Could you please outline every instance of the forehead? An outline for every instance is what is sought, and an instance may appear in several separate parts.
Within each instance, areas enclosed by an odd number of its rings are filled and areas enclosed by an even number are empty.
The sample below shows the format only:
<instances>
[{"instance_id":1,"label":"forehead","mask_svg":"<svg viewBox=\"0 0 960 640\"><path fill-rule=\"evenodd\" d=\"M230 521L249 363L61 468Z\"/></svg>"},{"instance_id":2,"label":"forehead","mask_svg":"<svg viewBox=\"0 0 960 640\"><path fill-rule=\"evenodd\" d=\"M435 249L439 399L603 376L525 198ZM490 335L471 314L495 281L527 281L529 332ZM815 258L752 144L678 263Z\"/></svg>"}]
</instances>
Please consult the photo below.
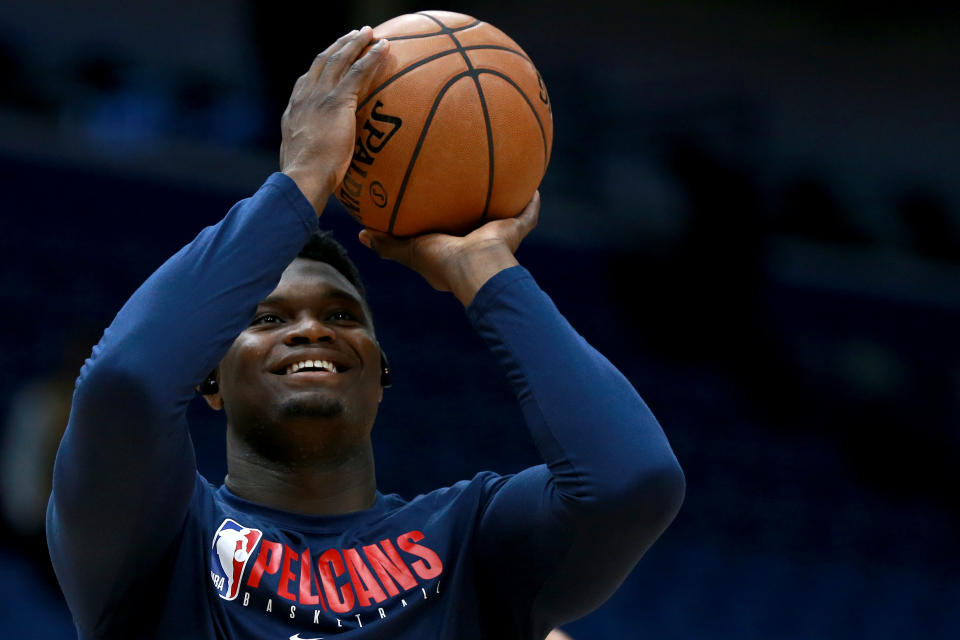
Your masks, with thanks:
<instances>
[{"instance_id":1,"label":"forehead","mask_svg":"<svg viewBox=\"0 0 960 640\"><path fill-rule=\"evenodd\" d=\"M340 292L348 294L362 303L366 303L363 297L352 283L342 274L332 266L327 263L303 258L296 258L284 271L276 288L267 298L281 296L285 298L308 297Z\"/></svg>"}]
</instances>

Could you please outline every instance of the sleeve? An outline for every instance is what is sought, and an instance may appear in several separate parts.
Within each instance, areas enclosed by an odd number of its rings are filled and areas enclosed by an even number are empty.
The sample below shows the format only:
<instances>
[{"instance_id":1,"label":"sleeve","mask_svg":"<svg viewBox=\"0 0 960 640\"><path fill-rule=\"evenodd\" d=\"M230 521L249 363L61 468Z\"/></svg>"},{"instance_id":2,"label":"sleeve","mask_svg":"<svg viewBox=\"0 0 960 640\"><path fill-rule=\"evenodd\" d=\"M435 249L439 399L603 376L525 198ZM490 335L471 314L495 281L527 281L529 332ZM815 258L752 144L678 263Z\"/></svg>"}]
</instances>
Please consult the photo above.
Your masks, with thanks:
<instances>
[{"instance_id":1,"label":"sleeve","mask_svg":"<svg viewBox=\"0 0 960 640\"><path fill-rule=\"evenodd\" d=\"M214 368L237 336L248 324L257 304L274 289L281 275L317 227L317 215L290 178L280 173L272 175L255 195L235 205L219 223L207 228L151 275L122 308L83 367L75 387L70 419L54 465L53 488L47 511L48 546L57 576L78 626L89 633L102 624L110 608L129 586L154 571L182 528L195 484L196 466L185 415L196 385Z\"/></svg>"},{"instance_id":2,"label":"sleeve","mask_svg":"<svg viewBox=\"0 0 960 640\"><path fill-rule=\"evenodd\" d=\"M497 593L497 602L484 609L496 611L494 625L501 633L504 627L517 630L522 637L542 637L553 627L583 616L601 605L615 590L678 512L686 489L683 473L659 424L632 386L616 368L577 334L522 266L500 272L484 285L468 309L468 317L502 364L519 400L522 413L544 464L502 479L480 515L477 540L479 593Z\"/></svg>"}]
</instances>

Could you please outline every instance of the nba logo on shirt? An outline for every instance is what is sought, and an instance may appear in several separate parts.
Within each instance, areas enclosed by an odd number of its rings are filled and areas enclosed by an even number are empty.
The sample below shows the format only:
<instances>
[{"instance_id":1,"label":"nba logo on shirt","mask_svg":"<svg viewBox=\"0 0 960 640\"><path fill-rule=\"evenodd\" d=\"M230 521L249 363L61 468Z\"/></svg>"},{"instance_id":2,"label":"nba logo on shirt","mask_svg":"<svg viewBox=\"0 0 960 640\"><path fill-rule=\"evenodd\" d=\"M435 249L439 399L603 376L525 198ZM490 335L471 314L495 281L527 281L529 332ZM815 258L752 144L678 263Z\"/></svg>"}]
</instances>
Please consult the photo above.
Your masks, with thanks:
<instances>
[{"instance_id":1,"label":"nba logo on shirt","mask_svg":"<svg viewBox=\"0 0 960 640\"><path fill-rule=\"evenodd\" d=\"M212 582L220 597L226 600L232 600L236 598L246 565L262 535L261 530L244 527L232 519L226 518L220 526L214 536L211 551L210 573Z\"/></svg>"}]
</instances>

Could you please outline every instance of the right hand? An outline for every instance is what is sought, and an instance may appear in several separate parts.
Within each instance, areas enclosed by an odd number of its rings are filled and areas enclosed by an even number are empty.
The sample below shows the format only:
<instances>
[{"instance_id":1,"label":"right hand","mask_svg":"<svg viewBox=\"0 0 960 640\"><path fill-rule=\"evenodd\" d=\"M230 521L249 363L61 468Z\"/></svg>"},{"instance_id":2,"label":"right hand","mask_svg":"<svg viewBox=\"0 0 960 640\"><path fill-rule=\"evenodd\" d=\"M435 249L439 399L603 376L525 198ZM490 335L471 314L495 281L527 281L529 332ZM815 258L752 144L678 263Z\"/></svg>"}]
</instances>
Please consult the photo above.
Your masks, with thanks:
<instances>
[{"instance_id":1,"label":"right hand","mask_svg":"<svg viewBox=\"0 0 960 640\"><path fill-rule=\"evenodd\" d=\"M374 250L380 257L398 262L418 272L435 290L452 292L465 306L469 306L479 289L493 276L505 269L519 264L514 255L521 242L537 224L540 206L538 190L523 211L513 218L491 220L464 236L456 236L440 233L429 233L408 238L401 238L370 229L364 229L359 234L360 242Z\"/></svg>"},{"instance_id":2,"label":"right hand","mask_svg":"<svg viewBox=\"0 0 960 640\"><path fill-rule=\"evenodd\" d=\"M316 57L308 71L297 80L281 122L282 138L280 153L280 170L293 179L319 215L336 187L341 183L349 166L354 149L358 96L366 92L389 47L388 41L381 40L360 55L372 39L372 28L364 27L343 36Z\"/></svg>"}]
</instances>

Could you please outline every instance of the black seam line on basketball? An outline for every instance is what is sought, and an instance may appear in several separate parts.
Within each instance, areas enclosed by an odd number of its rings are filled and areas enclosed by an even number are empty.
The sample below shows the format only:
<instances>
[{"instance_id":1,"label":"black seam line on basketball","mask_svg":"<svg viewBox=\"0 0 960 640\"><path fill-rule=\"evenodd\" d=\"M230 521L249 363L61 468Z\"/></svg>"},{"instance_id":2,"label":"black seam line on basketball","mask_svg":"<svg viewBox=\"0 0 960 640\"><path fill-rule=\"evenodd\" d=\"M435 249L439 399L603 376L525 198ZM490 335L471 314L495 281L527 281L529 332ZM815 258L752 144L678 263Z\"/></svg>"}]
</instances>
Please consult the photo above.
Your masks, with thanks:
<instances>
[{"instance_id":1,"label":"black seam line on basketball","mask_svg":"<svg viewBox=\"0 0 960 640\"><path fill-rule=\"evenodd\" d=\"M519 56L532 63L532 60L521 51L499 45L469 45L461 47L463 50L468 51L481 49L486 50L499 50L509 52Z\"/></svg>"},{"instance_id":2,"label":"black seam line on basketball","mask_svg":"<svg viewBox=\"0 0 960 640\"><path fill-rule=\"evenodd\" d=\"M357 108L360 109L372 99L378 93L407 73L419 67L432 61L458 52L459 50L455 48L433 54L427 57L417 61L400 70L375 88L359 103ZM465 51L478 50L497 50L506 51L519 56L532 63L532 62L526 55L519 51L510 48L497 45L471 45L462 47Z\"/></svg>"},{"instance_id":3,"label":"black seam line on basketball","mask_svg":"<svg viewBox=\"0 0 960 640\"><path fill-rule=\"evenodd\" d=\"M477 90L483 114L486 130L488 153L488 182L487 189L483 211L481 217L481 222L486 221L492 192L494 173L494 153L492 133L492 127L489 114L478 73L475 71L470 74Z\"/></svg>"},{"instance_id":4,"label":"black seam line on basketball","mask_svg":"<svg viewBox=\"0 0 960 640\"><path fill-rule=\"evenodd\" d=\"M437 18L424 11L416 13L431 20L437 24L446 32L450 32L461 31L481 23L481 21L476 19L471 23L457 27L450 27Z\"/></svg>"},{"instance_id":5,"label":"black seam line on basketball","mask_svg":"<svg viewBox=\"0 0 960 640\"><path fill-rule=\"evenodd\" d=\"M424 16L441 26L441 33L448 35L451 39L464 59L465 62L470 70L475 70L471 60L465 51L462 44L460 42L454 35L455 29L449 28L440 20L424 12L420 12L419 14Z\"/></svg>"},{"instance_id":6,"label":"black seam line on basketball","mask_svg":"<svg viewBox=\"0 0 960 640\"><path fill-rule=\"evenodd\" d=\"M450 79L441 89L436 97L424 123L396 197L387 232L392 233L394 228L399 209L413 168L422 146L429 127L442 99L447 91L458 81L470 75L470 71L464 71Z\"/></svg>"},{"instance_id":7,"label":"black seam line on basketball","mask_svg":"<svg viewBox=\"0 0 960 640\"><path fill-rule=\"evenodd\" d=\"M494 176L494 147L492 135L492 126L487 105L478 74L472 63L472 61L457 39L452 34L448 34L453 39L468 65L479 99L484 119L488 153L488 181L484 206L481 216L481 222L486 221L488 215Z\"/></svg>"},{"instance_id":8,"label":"black seam line on basketball","mask_svg":"<svg viewBox=\"0 0 960 640\"><path fill-rule=\"evenodd\" d=\"M442 21L424 12L419 12L418 15L421 15L431 20L440 26L440 30L437 34L445 34L449 36L466 62L468 69L473 70L472 62L464 51L462 45L453 34L453 30L445 25Z\"/></svg>"},{"instance_id":9,"label":"black seam line on basketball","mask_svg":"<svg viewBox=\"0 0 960 640\"><path fill-rule=\"evenodd\" d=\"M424 12L418 13L440 25L441 32L449 36L462 56L468 68L468 74L472 77L477 90L484 118L488 152L488 183L484 207L481 217L481 221L486 220L492 191L494 172L494 160L492 130L490 119L482 89L476 70L469 56L463 46L454 34L455 29L450 28L438 19ZM399 200L405 188L407 177L412 169L413 163L419 150L419 140L418 147L408 167L408 173L405 177L389 225L388 232L392 232L399 206ZM427 124L425 122L424 129L421 133L421 141L425 135ZM447 84L444 89L444 93L451 84ZM435 102L436 106L440 102Z\"/></svg>"},{"instance_id":10,"label":"black seam line on basketball","mask_svg":"<svg viewBox=\"0 0 960 640\"><path fill-rule=\"evenodd\" d=\"M520 86L508 76L496 70L484 68L477 69L477 74L488 73L504 79L518 91L528 105L539 126L544 148L544 171L545 173L548 161L548 153L546 135L542 122L532 102L527 96Z\"/></svg>"},{"instance_id":11,"label":"black seam line on basketball","mask_svg":"<svg viewBox=\"0 0 960 640\"><path fill-rule=\"evenodd\" d=\"M385 38L390 41L403 40L418 39L442 35L448 32L456 32L465 30L481 24L482 21L478 20L459 27L453 28L447 27L440 22L429 16L423 13L418 14L433 20L442 26L442 30L440 31L420 34L416 34L401 36L396 36Z\"/></svg>"},{"instance_id":12,"label":"black seam line on basketball","mask_svg":"<svg viewBox=\"0 0 960 640\"><path fill-rule=\"evenodd\" d=\"M434 60L456 53L459 51L455 48L436 53L415 62L402 69L376 87L359 103L357 108L359 109L369 102L373 97L395 81L407 73L417 68Z\"/></svg>"},{"instance_id":13,"label":"black seam line on basketball","mask_svg":"<svg viewBox=\"0 0 960 640\"><path fill-rule=\"evenodd\" d=\"M454 43L461 54L469 70L478 94L484 119L488 153L488 181L484 207L481 216L481 221L486 221L492 192L494 173L494 154L492 134L492 127L485 99L477 72L470 57L460 42L450 30L447 34Z\"/></svg>"},{"instance_id":14,"label":"black seam line on basketball","mask_svg":"<svg viewBox=\"0 0 960 640\"><path fill-rule=\"evenodd\" d=\"M464 51L462 45L453 34L455 30L447 26L441 21L425 12L419 12L418 15L421 15L433 21L441 27L439 34L445 34L449 36L456 46L458 50L464 58L467 64L469 69L473 69L472 62Z\"/></svg>"}]
</instances>

